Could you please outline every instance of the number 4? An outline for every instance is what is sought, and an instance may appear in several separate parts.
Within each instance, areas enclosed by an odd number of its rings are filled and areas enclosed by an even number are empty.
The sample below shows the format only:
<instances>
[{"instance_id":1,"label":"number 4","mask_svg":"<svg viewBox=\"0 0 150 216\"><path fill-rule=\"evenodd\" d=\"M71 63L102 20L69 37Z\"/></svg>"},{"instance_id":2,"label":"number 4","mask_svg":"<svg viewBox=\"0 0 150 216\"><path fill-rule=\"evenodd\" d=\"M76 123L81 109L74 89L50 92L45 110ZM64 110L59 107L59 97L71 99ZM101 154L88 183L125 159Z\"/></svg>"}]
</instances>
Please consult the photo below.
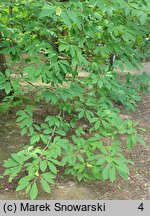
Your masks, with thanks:
<instances>
[{"instance_id":1,"label":"number 4","mask_svg":"<svg viewBox=\"0 0 150 216\"><path fill-rule=\"evenodd\" d=\"M144 209L143 203L141 203L138 208L139 210L143 211Z\"/></svg>"}]
</instances>

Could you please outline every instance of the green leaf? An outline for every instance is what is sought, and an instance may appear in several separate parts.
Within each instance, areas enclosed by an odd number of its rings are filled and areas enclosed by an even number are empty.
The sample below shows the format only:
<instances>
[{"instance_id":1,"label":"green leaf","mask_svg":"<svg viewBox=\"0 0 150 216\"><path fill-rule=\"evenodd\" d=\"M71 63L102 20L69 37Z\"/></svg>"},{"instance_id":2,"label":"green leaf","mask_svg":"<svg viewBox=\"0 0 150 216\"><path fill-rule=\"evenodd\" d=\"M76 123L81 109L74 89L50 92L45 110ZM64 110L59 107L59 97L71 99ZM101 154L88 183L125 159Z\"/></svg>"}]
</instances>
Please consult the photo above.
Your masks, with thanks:
<instances>
[{"instance_id":1,"label":"green leaf","mask_svg":"<svg viewBox=\"0 0 150 216\"><path fill-rule=\"evenodd\" d=\"M38 193L38 190L36 182L34 182L31 187L30 192L30 196L31 200L33 200L37 197Z\"/></svg>"},{"instance_id":2,"label":"green leaf","mask_svg":"<svg viewBox=\"0 0 150 216\"><path fill-rule=\"evenodd\" d=\"M26 188L26 194L28 194L31 188L31 184L29 184Z\"/></svg>"},{"instance_id":3,"label":"green leaf","mask_svg":"<svg viewBox=\"0 0 150 216\"><path fill-rule=\"evenodd\" d=\"M47 144L49 139L49 136L42 134L41 133L40 137L44 144Z\"/></svg>"},{"instance_id":4,"label":"green leaf","mask_svg":"<svg viewBox=\"0 0 150 216\"><path fill-rule=\"evenodd\" d=\"M128 149L131 150L133 146L132 145L132 141L131 136L128 136L126 142Z\"/></svg>"},{"instance_id":5,"label":"green leaf","mask_svg":"<svg viewBox=\"0 0 150 216\"><path fill-rule=\"evenodd\" d=\"M30 138L30 144L32 145L39 141L40 139L40 135L38 134L36 134Z\"/></svg>"},{"instance_id":6,"label":"green leaf","mask_svg":"<svg viewBox=\"0 0 150 216\"><path fill-rule=\"evenodd\" d=\"M30 127L32 126L33 122L31 118L29 117L27 118L25 118L20 124L20 128L24 128L25 126L29 128Z\"/></svg>"},{"instance_id":7,"label":"green leaf","mask_svg":"<svg viewBox=\"0 0 150 216\"><path fill-rule=\"evenodd\" d=\"M21 183L21 185L25 183L23 182L28 182L32 180L33 178L33 176L26 176L22 177L19 181L19 186Z\"/></svg>"},{"instance_id":8,"label":"green leaf","mask_svg":"<svg viewBox=\"0 0 150 216\"><path fill-rule=\"evenodd\" d=\"M49 5L43 9L39 16L39 18L50 17L52 16L55 11L55 8L52 6Z\"/></svg>"},{"instance_id":9,"label":"green leaf","mask_svg":"<svg viewBox=\"0 0 150 216\"><path fill-rule=\"evenodd\" d=\"M66 136L66 132L62 130L58 129L57 128L56 133L62 136Z\"/></svg>"},{"instance_id":10,"label":"green leaf","mask_svg":"<svg viewBox=\"0 0 150 216\"><path fill-rule=\"evenodd\" d=\"M91 116L89 112L85 112L86 116L86 117L90 123L91 120Z\"/></svg>"},{"instance_id":11,"label":"green leaf","mask_svg":"<svg viewBox=\"0 0 150 216\"><path fill-rule=\"evenodd\" d=\"M46 182L42 177L41 181L42 187L43 188L45 192L50 193L51 191L51 189L48 183L47 184L47 180Z\"/></svg>"},{"instance_id":12,"label":"green leaf","mask_svg":"<svg viewBox=\"0 0 150 216\"><path fill-rule=\"evenodd\" d=\"M106 164L108 165L103 169L102 174L103 179L106 180L109 178L110 174L110 164Z\"/></svg>"},{"instance_id":13,"label":"green leaf","mask_svg":"<svg viewBox=\"0 0 150 216\"><path fill-rule=\"evenodd\" d=\"M22 129L21 132L21 136L24 136L27 132L27 128L26 127Z\"/></svg>"},{"instance_id":14,"label":"green leaf","mask_svg":"<svg viewBox=\"0 0 150 216\"><path fill-rule=\"evenodd\" d=\"M12 168L11 169L12 175L15 176L18 174L20 174L18 173L22 170L22 166L17 166Z\"/></svg>"},{"instance_id":15,"label":"green leaf","mask_svg":"<svg viewBox=\"0 0 150 216\"><path fill-rule=\"evenodd\" d=\"M142 26L146 21L147 19L147 15L143 13L142 12L142 16L141 14L139 18L140 20Z\"/></svg>"},{"instance_id":16,"label":"green leaf","mask_svg":"<svg viewBox=\"0 0 150 216\"><path fill-rule=\"evenodd\" d=\"M82 173L78 173L77 176L78 181L81 181L83 178L83 174Z\"/></svg>"},{"instance_id":17,"label":"green leaf","mask_svg":"<svg viewBox=\"0 0 150 216\"><path fill-rule=\"evenodd\" d=\"M137 140L137 139L136 135L132 135L131 138L132 142L132 146L134 146L136 144Z\"/></svg>"},{"instance_id":18,"label":"green leaf","mask_svg":"<svg viewBox=\"0 0 150 216\"><path fill-rule=\"evenodd\" d=\"M52 172L49 172L42 174L42 176L48 183L53 184L54 184L54 180L53 179L55 178L54 174L50 173Z\"/></svg>"},{"instance_id":19,"label":"green leaf","mask_svg":"<svg viewBox=\"0 0 150 216\"><path fill-rule=\"evenodd\" d=\"M69 51L70 47L70 45L63 44L59 46L59 50L60 52L65 51L63 50Z\"/></svg>"},{"instance_id":20,"label":"green leaf","mask_svg":"<svg viewBox=\"0 0 150 216\"><path fill-rule=\"evenodd\" d=\"M68 16L64 10L60 15L60 16L65 24L70 30L72 26L72 25Z\"/></svg>"},{"instance_id":21,"label":"green leaf","mask_svg":"<svg viewBox=\"0 0 150 216\"><path fill-rule=\"evenodd\" d=\"M16 115L24 116L25 114L28 118L28 115L24 112L26 111L20 110L16 112Z\"/></svg>"},{"instance_id":22,"label":"green leaf","mask_svg":"<svg viewBox=\"0 0 150 216\"><path fill-rule=\"evenodd\" d=\"M128 42L130 41L128 40L133 40L134 38L132 34L128 32L124 32L122 36L125 41Z\"/></svg>"},{"instance_id":23,"label":"green leaf","mask_svg":"<svg viewBox=\"0 0 150 216\"><path fill-rule=\"evenodd\" d=\"M23 162L22 158L17 155L17 153L13 153L12 155L11 153L11 156L16 162L21 164Z\"/></svg>"},{"instance_id":24,"label":"green leaf","mask_svg":"<svg viewBox=\"0 0 150 216\"><path fill-rule=\"evenodd\" d=\"M102 88L103 84L103 81L102 80L98 80L98 84L99 88Z\"/></svg>"},{"instance_id":25,"label":"green leaf","mask_svg":"<svg viewBox=\"0 0 150 216\"><path fill-rule=\"evenodd\" d=\"M142 136L143 135L139 135L138 133L137 138L138 141L142 146L147 147L147 146Z\"/></svg>"},{"instance_id":26,"label":"green leaf","mask_svg":"<svg viewBox=\"0 0 150 216\"><path fill-rule=\"evenodd\" d=\"M40 126L39 126L35 124L33 124L34 128L36 128L36 130L41 131L41 130Z\"/></svg>"},{"instance_id":27,"label":"green leaf","mask_svg":"<svg viewBox=\"0 0 150 216\"><path fill-rule=\"evenodd\" d=\"M98 120L95 124L95 130L98 130L100 126L100 120Z\"/></svg>"},{"instance_id":28,"label":"green leaf","mask_svg":"<svg viewBox=\"0 0 150 216\"><path fill-rule=\"evenodd\" d=\"M111 182L115 181L116 177L116 171L115 167L112 167L112 169L110 169L110 174L109 175L110 181L113 181Z\"/></svg>"},{"instance_id":29,"label":"green leaf","mask_svg":"<svg viewBox=\"0 0 150 216\"><path fill-rule=\"evenodd\" d=\"M84 117L84 111L81 111L78 115L79 120L80 119Z\"/></svg>"},{"instance_id":30,"label":"green leaf","mask_svg":"<svg viewBox=\"0 0 150 216\"><path fill-rule=\"evenodd\" d=\"M97 0L97 6L102 10L103 10L105 6L102 0Z\"/></svg>"},{"instance_id":31,"label":"green leaf","mask_svg":"<svg viewBox=\"0 0 150 216\"><path fill-rule=\"evenodd\" d=\"M55 93L49 91L45 91L42 95L42 97L45 97L46 101L47 104L50 100L53 104L56 104L58 100L58 99Z\"/></svg>"},{"instance_id":32,"label":"green leaf","mask_svg":"<svg viewBox=\"0 0 150 216\"><path fill-rule=\"evenodd\" d=\"M103 146L100 148L100 150L103 154L107 155L107 148Z\"/></svg>"},{"instance_id":33,"label":"green leaf","mask_svg":"<svg viewBox=\"0 0 150 216\"><path fill-rule=\"evenodd\" d=\"M118 165L117 167L116 165L116 169L122 172L129 174L129 170L125 163L124 163L120 161Z\"/></svg>"},{"instance_id":34,"label":"green leaf","mask_svg":"<svg viewBox=\"0 0 150 216\"><path fill-rule=\"evenodd\" d=\"M43 131L43 133L47 135L50 134L52 132L52 129L50 128L49 129ZM42 140L46 144L46 136L45 139L43 137L41 137ZM43 136L41 135L41 136Z\"/></svg>"},{"instance_id":35,"label":"green leaf","mask_svg":"<svg viewBox=\"0 0 150 216\"><path fill-rule=\"evenodd\" d=\"M48 122L50 127L54 125L55 124L55 120L56 118L52 116L47 116L45 120L46 121Z\"/></svg>"},{"instance_id":36,"label":"green leaf","mask_svg":"<svg viewBox=\"0 0 150 216\"><path fill-rule=\"evenodd\" d=\"M52 171L55 175L57 173L57 169L55 165L53 163L49 162L48 161L48 165L51 172Z\"/></svg>"},{"instance_id":37,"label":"green leaf","mask_svg":"<svg viewBox=\"0 0 150 216\"><path fill-rule=\"evenodd\" d=\"M0 84L4 83L4 81L5 83L7 79L1 71L0 74Z\"/></svg>"},{"instance_id":38,"label":"green leaf","mask_svg":"<svg viewBox=\"0 0 150 216\"><path fill-rule=\"evenodd\" d=\"M12 167L18 165L18 163L12 159L7 159L9 160L4 160L4 162L3 166L6 167Z\"/></svg>"},{"instance_id":39,"label":"green leaf","mask_svg":"<svg viewBox=\"0 0 150 216\"><path fill-rule=\"evenodd\" d=\"M30 184L27 180L26 182L22 182L22 184L19 184L17 188L16 187L16 191L19 191L24 189Z\"/></svg>"},{"instance_id":40,"label":"green leaf","mask_svg":"<svg viewBox=\"0 0 150 216\"><path fill-rule=\"evenodd\" d=\"M103 165L101 164L105 163L106 159L104 158L99 159L96 163L96 165Z\"/></svg>"},{"instance_id":41,"label":"green leaf","mask_svg":"<svg viewBox=\"0 0 150 216\"><path fill-rule=\"evenodd\" d=\"M8 82L5 83L5 88L6 94L9 94L11 91L11 84Z\"/></svg>"},{"instance_id":42,"label":"green leaf","mask_svg":"<svg viewBox=\"0 0 150 216\"><path fill-rule=\"evenodd\" d=\"M42 172L46 172L45 171L47 168L47 161L46 160L42 160L40 163L40 168Z\"/></svg>"},{"instance_id":43,"label":"green leaf","mask_svg":"<svg viewBox=\"0 0 150 216\"><path fill-rule=\"evenodd\" d=\"M77 155L77 156L79 160L79 161L84 163L84 159L81 155Z\"/></svg>"},{"instance_id":44,"label":"green leaf","mask_svg":"<svg viewBox=\"0 0 150 216\"><path fill-rule=\"evenodd\" d=\"M67 10L67 14L71 21L77 24L78 28L80 29L81 28L81 24L79 19L76 14L72 11L71 10Z\"/></svg>"},{"instance_id":45,"label":"green leaf","mask_svg":"<svg viewBox=\"0 0 150 216\"><path fill-rule=\"evenodd\" d=\"M120 170L118 170L119 175L123 178L123 179L128 180L128 176L127 173L125 173Z\"/></svg>"}]
</instances>

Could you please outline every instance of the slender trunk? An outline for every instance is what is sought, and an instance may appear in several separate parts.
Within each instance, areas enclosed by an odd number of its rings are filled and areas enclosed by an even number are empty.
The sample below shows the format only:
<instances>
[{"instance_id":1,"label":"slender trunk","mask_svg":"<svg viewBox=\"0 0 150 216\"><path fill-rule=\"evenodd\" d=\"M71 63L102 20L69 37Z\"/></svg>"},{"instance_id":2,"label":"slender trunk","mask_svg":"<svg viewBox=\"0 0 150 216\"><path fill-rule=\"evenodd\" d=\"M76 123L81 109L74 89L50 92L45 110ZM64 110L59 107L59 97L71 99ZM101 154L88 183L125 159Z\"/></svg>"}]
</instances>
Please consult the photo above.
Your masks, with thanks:
<instances>
[{"instance_id":1,"label":"slender trunk","mask_svg":"<svg viewBox=\"0 0 150 216\"><path fill-rule=\"evenodd\" d=\"M0 73L1 71L4 75L5 74L6 66L6 60L4 54L0 54ZM0 90L0 101L2 101L2 100L6 95L6 94L4 90ZM2 40L2 35L0 31L0 44ZM2 47L0 47L0 50L2 50Z\"/></svg>"},{"instance_id":2,"label":"slender trunk","mask_svg":"<svg viewBox=\"0 0 150 216\"><path fill-rule=\"evenodd\" d=\"M109 60L109 64L110 68L113 68L114 62L116 58L116 54L111 54Z\"/></svg>"},{"instance_id":3,"label":"slender trunk","mask_svg":"<svg viewBox=\"0 0 150 216\"><path fill-rule=\"evenodd\" d=\"M11 5L13 5L13 1L11 0L10 0L9 13L10 17L12 17L13 10L13 6Z\"/></svg>"}]
</instances>

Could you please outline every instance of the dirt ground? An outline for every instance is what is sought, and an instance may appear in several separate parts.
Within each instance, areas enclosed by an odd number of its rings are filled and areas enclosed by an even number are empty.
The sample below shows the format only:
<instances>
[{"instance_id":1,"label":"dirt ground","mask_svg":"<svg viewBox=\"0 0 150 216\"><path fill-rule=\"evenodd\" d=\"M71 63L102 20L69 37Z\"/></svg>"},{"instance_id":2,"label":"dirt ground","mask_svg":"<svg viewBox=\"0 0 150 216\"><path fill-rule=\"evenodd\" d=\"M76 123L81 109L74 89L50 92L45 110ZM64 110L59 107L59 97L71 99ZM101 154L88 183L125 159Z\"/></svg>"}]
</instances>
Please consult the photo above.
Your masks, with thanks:
<instances>
[{"instance_id":1,"label":"dirt ground","mask_svg":"<svg viewBox=\"0 0 150 216\"><path fill-rule=\"evenodd\" d=\"M130 157L136 164L130 166L130 176L128 181L118 178L116 182L113 183L109 182L105 182L95 181L83 183L79 183L68 178L60 175L56 182L55 186L53 186L51 194L47 194L41 191L36 199L44 199L71 200L75 199L78 200L82 199L87 200L131 200L135 200L139 199L142 200L150 199L150 90L149 93L143 96L143 100L139 103L137 111L135 112L128 111L123 109L121 113L123 117L132 119L132 120L140 122L141 126L145 128L146 130L143 135L145 140L147 144L146 148L140 145L135 146L132 152L126 152L126 155ZM2 173L3 169L2 165L3 161L9 157L12 152L15 152L22 148L23 144L26 143L26 138L20 136L20 131L15 121L15 115L12 111L12 113L0 114L0 173ZM4 179L0 179L0 200L17 199L28 199L29 197L23 192L15 192L16 182L9 184ZM148 71L150 67L150 63L149 66L146 65Z\"/></svg>"}]
</instances>

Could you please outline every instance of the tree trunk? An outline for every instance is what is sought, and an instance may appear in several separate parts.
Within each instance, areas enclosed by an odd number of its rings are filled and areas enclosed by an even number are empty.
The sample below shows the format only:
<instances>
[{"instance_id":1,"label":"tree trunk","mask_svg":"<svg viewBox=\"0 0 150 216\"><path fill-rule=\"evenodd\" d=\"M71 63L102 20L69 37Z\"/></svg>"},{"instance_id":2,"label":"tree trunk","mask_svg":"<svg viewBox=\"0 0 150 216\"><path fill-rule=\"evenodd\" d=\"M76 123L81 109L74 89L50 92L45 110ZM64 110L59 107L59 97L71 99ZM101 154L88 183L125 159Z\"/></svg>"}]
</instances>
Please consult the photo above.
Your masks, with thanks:
<instances>
[{"instance_id":1,"label":"tree trunk","mask_svg":"<svg viewBox=\"0 0 150 216\"><path fill-rule=\"evenodd\" d=\"M0 54L0 73L1 71L4 75L5 74L6 66L6 60L4 54ZM4 90L0 90L0 101L2 101L2 100L6 95L5 91ZM2 40L2 35L0 31L0 44ZM2 50L1 46L0 49L1 50Z\"/></svg>"}]
</instances>

